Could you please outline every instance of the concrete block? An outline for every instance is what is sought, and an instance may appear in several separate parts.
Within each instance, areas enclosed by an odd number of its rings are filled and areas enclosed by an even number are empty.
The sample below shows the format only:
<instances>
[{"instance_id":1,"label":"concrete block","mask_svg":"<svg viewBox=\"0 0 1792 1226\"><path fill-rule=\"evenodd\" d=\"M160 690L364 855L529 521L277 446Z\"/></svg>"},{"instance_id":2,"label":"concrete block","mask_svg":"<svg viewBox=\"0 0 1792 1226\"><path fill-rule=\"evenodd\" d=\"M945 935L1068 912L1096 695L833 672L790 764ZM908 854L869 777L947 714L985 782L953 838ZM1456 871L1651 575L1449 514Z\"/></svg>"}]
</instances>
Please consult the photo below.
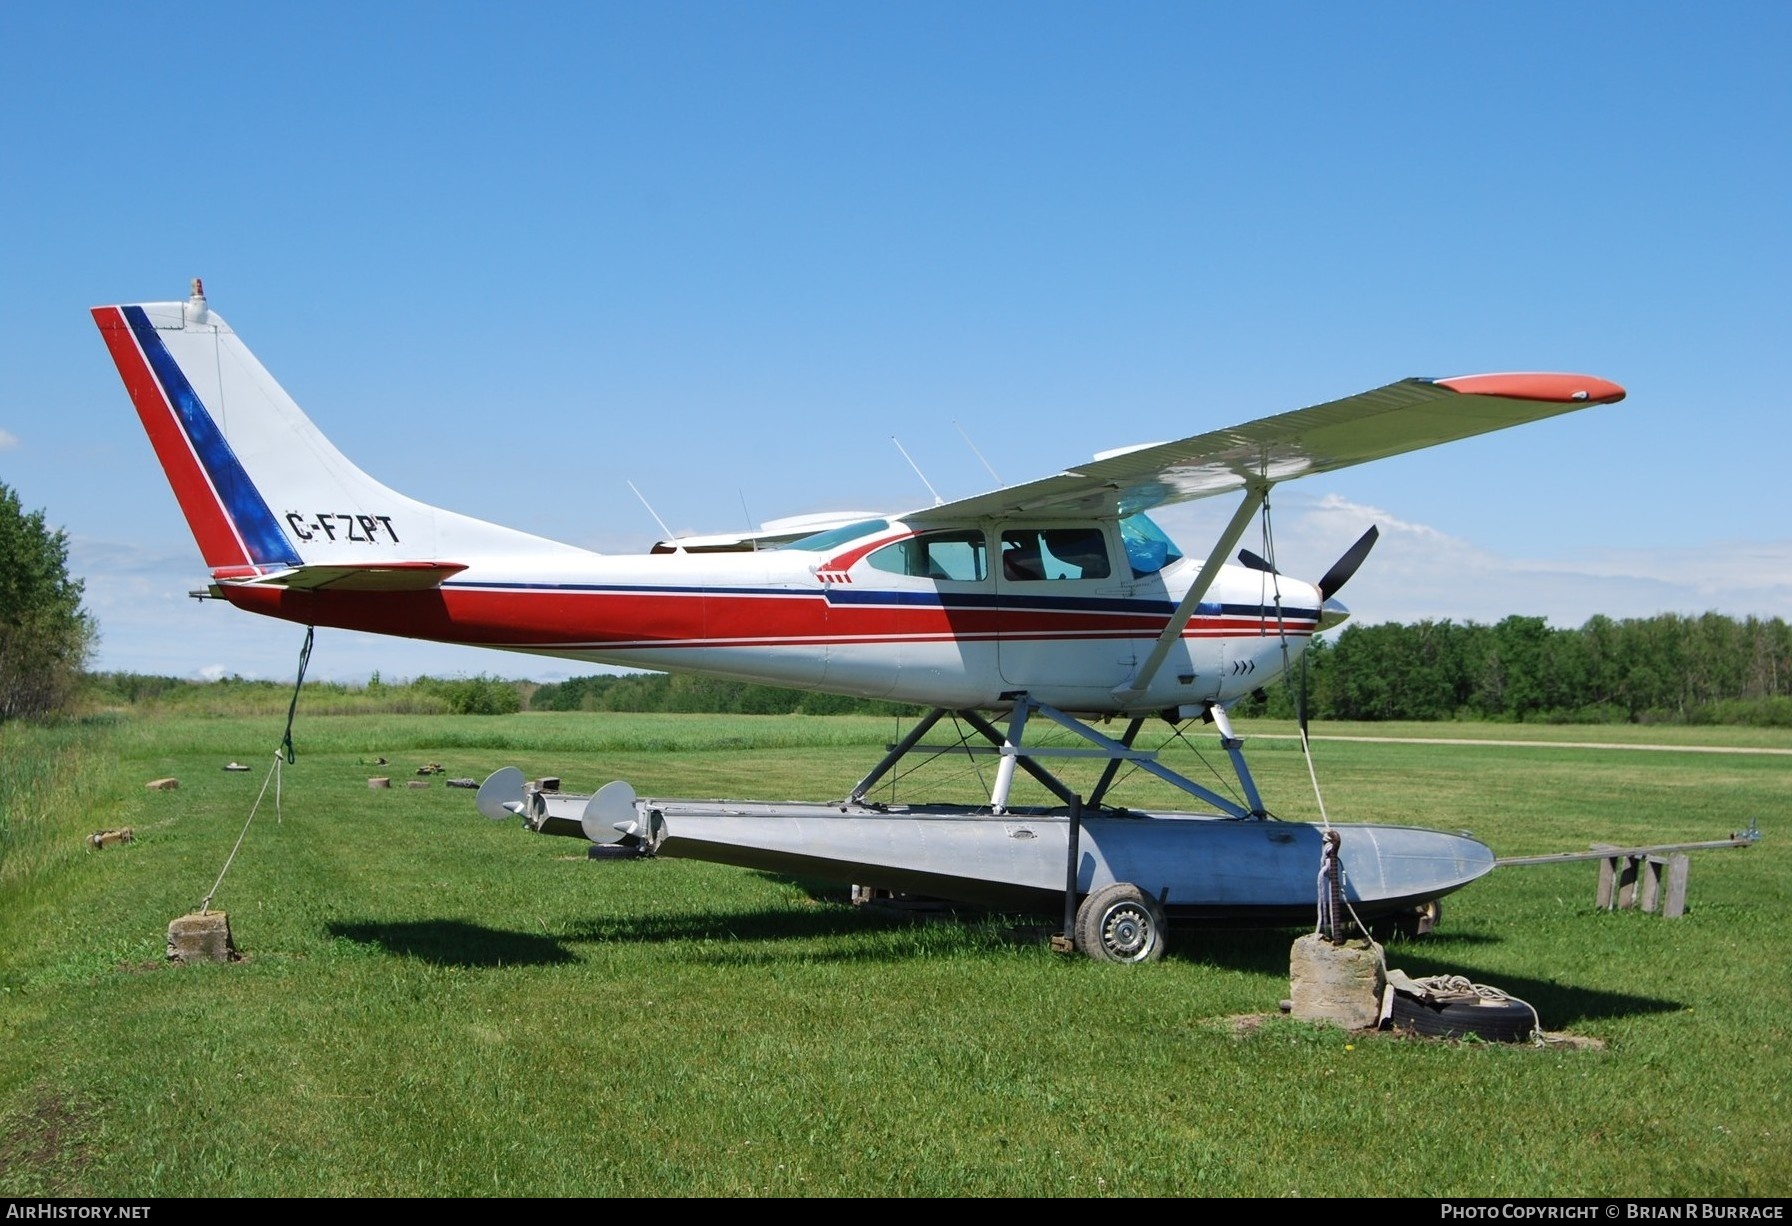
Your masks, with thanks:
<instances>
[{"instance_id":1,"label":"concrete block","mask_svg":"<svg viewBox=\"0 0 1792 1226\"><path fill-rule=\"evenodd\" d=\"M1382 995L1387 980L1378 953L1367 941L1355 940L1338 947L1314 933L1295 940L1290 957L1291 1015L1300 1020L1332 1022L1348 1029L1373 1029L1379 1024Z\"/></svg>"},{"instance_id":2,"label":"concrete block","mask_svg":"<svg viewBox=\"0 0 1792 1226\"><path fill-rule=\"evenodd\" d=\"M179 917L170 924L167 936L167 955L170 960L183 963L235 961L238 956L231 937L227 912L204 912Z\"/></svg>"}]
</instances>

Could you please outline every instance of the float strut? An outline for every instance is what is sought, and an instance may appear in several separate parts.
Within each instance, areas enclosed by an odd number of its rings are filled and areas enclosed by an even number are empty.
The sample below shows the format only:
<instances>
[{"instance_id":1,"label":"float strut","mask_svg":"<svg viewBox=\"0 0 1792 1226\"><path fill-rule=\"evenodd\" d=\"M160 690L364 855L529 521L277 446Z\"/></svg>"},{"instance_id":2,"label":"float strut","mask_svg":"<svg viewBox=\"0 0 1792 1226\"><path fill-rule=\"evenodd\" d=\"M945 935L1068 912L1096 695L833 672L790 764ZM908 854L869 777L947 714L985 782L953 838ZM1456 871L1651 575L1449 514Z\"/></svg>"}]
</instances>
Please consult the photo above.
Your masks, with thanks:
<instances>
[{"instance_id":1,"label":"float strut","mask_svg":"<svg viewBox=\"0 0 1792 1226\"><path fill-rule=\"evenodd\" d=\"M864 798L883 776L927 734L947 712L945 708L935 708L920 720L915 726L851 792L848 799L853 804L863 803Z\"/></svg>"},{"instance_id":2,"label":"float strut","mask_svg":"<svg viewBox=\"0 0 1792 1226\"><path fill-rule=\"evenodd\" d=\"M1017 762L1019 767L1026 772L1067 806L1075 800L1075 794L1049 771L1037 763L1032 757L1023 753L1010 760ZM959 716L994 746L1002 747L1006 741L1002 732L972 710L958 711Z\"/></svg>"},{"instance_id":3,"label":"float strut","mask_svg":"<svg viewBox=\"0 0 1792 1226\"><path fill-rule=\"evenodd\" d=\"M1089 799L1091 807L1098 806L1112 783L1124 759L1114 757L1109 760ZM1137 736L1146 721L1143 717L1134 717L1129 723L1119 743L1128 749L1133 747Z\"/></svg>"},{"instance_id":4,"label":"float strut","mask_svg":"<svg viewBox=\"0 0 1792 1226\"><path fill-rule=\"evenodd\" d=\"M1016 702L1013 708L1005 741L1001 745L1001 754L991 799L993 811L998 814L1005 813L1030 706L1029 702L1023 699Z\"/></svg>"}]
</instances>

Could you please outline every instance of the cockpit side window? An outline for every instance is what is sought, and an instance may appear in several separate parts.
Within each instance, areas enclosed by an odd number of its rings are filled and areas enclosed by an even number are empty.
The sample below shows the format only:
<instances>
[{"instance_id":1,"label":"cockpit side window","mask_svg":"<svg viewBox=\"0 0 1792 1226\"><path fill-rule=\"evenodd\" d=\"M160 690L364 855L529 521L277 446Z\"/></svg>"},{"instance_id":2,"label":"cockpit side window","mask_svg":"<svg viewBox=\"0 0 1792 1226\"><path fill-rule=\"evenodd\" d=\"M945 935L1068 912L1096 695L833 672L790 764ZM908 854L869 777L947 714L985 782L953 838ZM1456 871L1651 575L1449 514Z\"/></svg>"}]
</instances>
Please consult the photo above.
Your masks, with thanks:
<instances>
[{"instance_id":1,"label":"cockpit side window","mask_svg":"<svg viewBox=\"0 0 1792 1226\"><path fill-rule=\"evenodd\" d=\"M893 543L871 554L867 561L873 568L890 573L948 581L981 581L987 577L986 544L982 531L953 531L923 534Z\"/></svg>"},{"instance_id":2,"label":"cockpit side window","mask_svg":"<svg viewBox=\"0 0 1792 1226\"><path fill-rule=\"evenodd\" d=\"M1031 529L1010 530L1002 533L1001 544L1004 577L1011 581L1108 578L1111 572L1105 533L1098 527L1081 528Z\"/></svg>"}]
</instances>

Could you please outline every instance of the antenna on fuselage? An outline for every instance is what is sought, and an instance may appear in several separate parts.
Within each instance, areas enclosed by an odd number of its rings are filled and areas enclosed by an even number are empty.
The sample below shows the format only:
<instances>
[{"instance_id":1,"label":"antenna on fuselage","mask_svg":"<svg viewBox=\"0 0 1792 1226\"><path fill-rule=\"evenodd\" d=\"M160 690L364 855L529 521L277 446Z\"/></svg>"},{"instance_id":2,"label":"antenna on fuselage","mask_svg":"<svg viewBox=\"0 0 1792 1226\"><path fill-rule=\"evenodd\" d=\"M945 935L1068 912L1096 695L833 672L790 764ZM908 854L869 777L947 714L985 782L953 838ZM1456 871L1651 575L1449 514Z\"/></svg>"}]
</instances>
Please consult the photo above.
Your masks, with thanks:
<instances>
[{"instance_id":1,"label":"antenna on fuselage","mask_svg":"<svg viewBox=\"0 0 1792 1226\"><path fill-rule=\"evenodd\" d=\"M999 487L1005 487L1006 483L1002 480L957 420L952 423L973 453Z\"/></svg>"},{"instance_id":2,"label":"antenna on fuselage","mask_svg":"<svg viewBox=\"0 0 1792 1226\"><path fill-rule=\"evenodd\" d=\"M751 546L753 553L759 550L757 530L744 496L744 489L737 491L742 506L746 529L751 539Z\"/></svg>"},{"instance_id":3,"label":"antenna on fuselage","mask_svg":"<svg viewBox=\"0 0 1792 1226\"><path fill-rule=\"evenodd\" d=\"M675 551L686 552L676 536L654 509L645 497L631 481L625 479L625 482L662 529Z\"/></svg>"},{"instance_id":4,"label":"antenna on fuselage","mask_svg":"<svg viewBox=\"0 0 1792 1226\"><path fill-rule=\"evenodd\" d=\"M922 471L902 445L898 439L893 434L892 441L898 450L907 461L933 497L935 506L943 505L945 500L940 496L928 480Z\"/></svg>"}]
</instances>

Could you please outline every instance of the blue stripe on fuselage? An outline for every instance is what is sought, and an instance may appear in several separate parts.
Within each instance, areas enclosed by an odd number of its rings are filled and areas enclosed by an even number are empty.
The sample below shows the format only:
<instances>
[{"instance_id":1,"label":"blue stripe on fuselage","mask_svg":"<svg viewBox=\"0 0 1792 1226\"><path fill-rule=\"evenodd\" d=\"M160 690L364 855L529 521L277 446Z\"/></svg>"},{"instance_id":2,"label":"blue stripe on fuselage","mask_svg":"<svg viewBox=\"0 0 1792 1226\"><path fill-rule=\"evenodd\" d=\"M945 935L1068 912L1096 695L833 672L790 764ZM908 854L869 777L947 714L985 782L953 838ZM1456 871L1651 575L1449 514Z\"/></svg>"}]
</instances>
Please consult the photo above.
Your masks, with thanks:
<instances>
[{"instance_id":1,"label":"blue stripe on fuselage","mask_svg":"<svg viewBox=\"0 0 1792 1226\"><path fill-rule=\"evenodd\" d=\"M1025 611L1171 615L1176 602L1132 597L1092 597L1019 594L1011 590L994 594L880 590L831 586L824 590L831 604L908 605L927 607L1004 609ZM1202 601L1196 608L1197 615L1208 617L1228 616L1275 619L1277 611L1271 606ZM1280 615L1287 621L1317 620L1320 611L1284 605Z\"/></svg>"},{"instance_id":2,"label":"blue stripe on fuselage","mask_svg":"<svg viewBox=\"0 0 1792 1226\"><path fill-rule=\"evenodd\" d=\"M823 598L832 604L887 607L894 605L956 609L1002 609L1033 612L1063 612L1170 615L1176 606L1172 601L1117 597L1089 597L1017 596L1013 593L999 594L880 590L832 585L819 589L736 587L713 585L608 584L448 580L440 586L449 589L598 593L637 596ZM1209 617L1244 617L1274 621L1275 607L1203 601L1197 608L1198 615ZM1280 616L1287 622L1317 621L1320 610L1284 605Z\"/></svg>"},{"instance_id":3,"label":"blue stripe on fuselage","mask_svg":"<svg viewBox=\"0 0 1792 1226\"><path fill-rule=\"evenodd\" d=\"M298 566L303 562L197 394L140 306L126 306L121 309L225 510L242 539L252 562L262 565Z\"/></svg>"}]
</instances>

